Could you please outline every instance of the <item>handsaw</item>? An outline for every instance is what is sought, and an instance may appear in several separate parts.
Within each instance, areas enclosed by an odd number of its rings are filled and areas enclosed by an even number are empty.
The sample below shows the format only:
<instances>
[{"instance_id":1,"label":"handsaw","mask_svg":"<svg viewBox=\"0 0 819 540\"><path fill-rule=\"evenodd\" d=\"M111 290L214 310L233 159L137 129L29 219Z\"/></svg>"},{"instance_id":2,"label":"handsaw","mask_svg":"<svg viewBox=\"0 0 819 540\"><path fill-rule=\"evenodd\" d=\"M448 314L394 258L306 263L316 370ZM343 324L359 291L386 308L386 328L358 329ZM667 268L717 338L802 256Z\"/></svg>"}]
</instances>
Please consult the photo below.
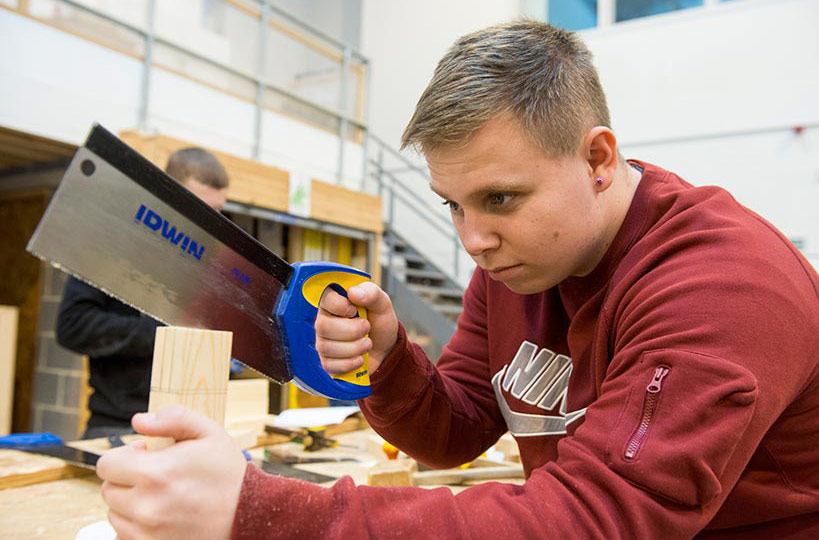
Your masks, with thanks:
<instances>
[{"instance_id":1,"label":"handsaw","mask_svg":"<svg viewBox=\"0 0 819 540\"><path fill-rule=\"evenodd\" d=\"M233 357L280 384L292 379L299 387L314 394L341 400L361 399L370 394L366 355L364 365L350 373L330 376L322 367L316 349L314 324L321 295L329 287L344 295L349 287L369 280L369 274L340 264L325 262L306 262L290 265L104 128L94 124L84 145L77 150L29 243L26 250L166 324L233 332ZM359 307L357 316L366 317L366 311Z\"/></svg>"},{"instance_id":2,"label":"handsaw","mask_svg":"<svg viewBox=\"0 0 819 540\"><path fill-rule=\"evenodd\" d=\"M100 456L96 454L66 445L61 438L51 433L45 432L41 433L20 433L7 435L0 438L0 449L6 449L22 451L61 459L73 465L89 469L94 469Z\"/></svg>"}]
</instances>

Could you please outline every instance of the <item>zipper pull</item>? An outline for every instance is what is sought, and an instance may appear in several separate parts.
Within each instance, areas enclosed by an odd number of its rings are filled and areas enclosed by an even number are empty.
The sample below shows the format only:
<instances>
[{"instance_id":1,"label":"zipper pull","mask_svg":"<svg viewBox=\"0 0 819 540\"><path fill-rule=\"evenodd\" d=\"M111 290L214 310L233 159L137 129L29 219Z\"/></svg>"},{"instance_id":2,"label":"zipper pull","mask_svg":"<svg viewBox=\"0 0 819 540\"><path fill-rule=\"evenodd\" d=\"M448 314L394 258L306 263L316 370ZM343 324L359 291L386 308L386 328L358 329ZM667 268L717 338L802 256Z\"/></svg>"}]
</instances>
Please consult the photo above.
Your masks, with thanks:
<instances>
[{"instance_id":1,"label":"zipper pull","mask_svg":"<svg viewBox=\"0 0 819 540\"><path fill-rule=\"evenodd\" d=\"M651 393L657 393L661 390L662 386L662 382L669 372L669 368L664 366L660 366L655 369L652 381L647 385L647 391Z\"/></svg>"}]
</instances>

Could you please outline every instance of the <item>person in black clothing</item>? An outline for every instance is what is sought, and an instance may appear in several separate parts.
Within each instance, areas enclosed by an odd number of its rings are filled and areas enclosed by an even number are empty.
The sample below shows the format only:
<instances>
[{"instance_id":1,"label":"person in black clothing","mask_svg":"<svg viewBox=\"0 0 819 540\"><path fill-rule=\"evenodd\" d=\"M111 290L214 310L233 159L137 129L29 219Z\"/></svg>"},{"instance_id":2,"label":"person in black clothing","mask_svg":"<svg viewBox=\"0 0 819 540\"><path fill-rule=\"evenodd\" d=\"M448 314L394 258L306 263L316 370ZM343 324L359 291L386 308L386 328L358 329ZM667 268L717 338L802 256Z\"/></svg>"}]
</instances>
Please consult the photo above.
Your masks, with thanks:
<instances>
[{"instance_id":1,"label":"person in black clothing","mask_svg":"<svg viewBox=\"0 0 819 540\"><path fill-rule=\"evenodd\" d=\"M66 348L89 357L89 385L94 389L88 404L91 414L83 435L85 439L132 433L130 421L134 413L147 411L155 330L161 323L141 313L80 280L70 276L65 286L57 318L56 333L58 343ZM186 148L172 154L165 169L167 173L216 210L220 210L226 201L228 175L218 159L210 153L199 148Z\"/></svg>"}]
</instances>

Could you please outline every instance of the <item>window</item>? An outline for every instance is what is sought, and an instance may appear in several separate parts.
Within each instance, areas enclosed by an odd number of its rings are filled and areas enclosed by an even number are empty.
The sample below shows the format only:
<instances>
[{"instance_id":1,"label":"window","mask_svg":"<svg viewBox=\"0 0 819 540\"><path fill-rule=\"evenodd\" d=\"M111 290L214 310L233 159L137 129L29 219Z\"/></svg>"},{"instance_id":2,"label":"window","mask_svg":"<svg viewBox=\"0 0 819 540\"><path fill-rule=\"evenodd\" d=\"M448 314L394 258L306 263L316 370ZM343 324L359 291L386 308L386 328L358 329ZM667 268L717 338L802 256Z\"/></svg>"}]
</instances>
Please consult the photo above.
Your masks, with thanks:
<instances>
[{"instance_id":1,"label":"window","mask_svg":"<svg viewBox=\"0 0 819 540\"><path fill-rule=\"evenodd\" d=\"M703 0L616 0L616 21L623 21L641 17L649 16L692 7L703 6Z\"/></svg>"},{"instance_id":2,"label":"window","mask_svg":"<svg viewBox=\"0 0 819 540\"><path fill-rule=\"evenodd\" d=\"M553 25L568 30L579 30L596 27L597 25L597 0L552 0L547 3L547 21Z\"/></svg>"}]
</instances>

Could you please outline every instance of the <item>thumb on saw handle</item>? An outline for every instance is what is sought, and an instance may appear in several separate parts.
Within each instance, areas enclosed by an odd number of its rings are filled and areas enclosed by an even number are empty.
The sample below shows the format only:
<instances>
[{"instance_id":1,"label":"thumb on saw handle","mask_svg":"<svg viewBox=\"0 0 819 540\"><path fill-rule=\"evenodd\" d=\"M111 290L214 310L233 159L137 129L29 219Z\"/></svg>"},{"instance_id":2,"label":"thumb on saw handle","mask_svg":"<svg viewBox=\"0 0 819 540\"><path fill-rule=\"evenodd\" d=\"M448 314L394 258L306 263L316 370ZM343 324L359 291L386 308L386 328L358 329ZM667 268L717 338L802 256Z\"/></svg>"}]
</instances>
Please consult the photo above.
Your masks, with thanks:
<instances>
[{"instance_id":1,"label":"thumb on saw handle","mask_svg":"<svg viewBox=\"0 0 819 540\"><path fill-rule=\"evenodd\" d=\"M293 264L294 272L289 285L281 294L276 313L287 351L287 358L294 376L294 382L303 389L314 394L340 400L351 400L362 399L370 394L368 359L365 354L363 365L351 372L332 376L325 371L316 348L315 322L321 297L328 287L345 296L348 288L370 280L370 275L342 264L314 261ZM367 318L366 308L357 307L358 317Z\"/></svg>"}]
</instances>

